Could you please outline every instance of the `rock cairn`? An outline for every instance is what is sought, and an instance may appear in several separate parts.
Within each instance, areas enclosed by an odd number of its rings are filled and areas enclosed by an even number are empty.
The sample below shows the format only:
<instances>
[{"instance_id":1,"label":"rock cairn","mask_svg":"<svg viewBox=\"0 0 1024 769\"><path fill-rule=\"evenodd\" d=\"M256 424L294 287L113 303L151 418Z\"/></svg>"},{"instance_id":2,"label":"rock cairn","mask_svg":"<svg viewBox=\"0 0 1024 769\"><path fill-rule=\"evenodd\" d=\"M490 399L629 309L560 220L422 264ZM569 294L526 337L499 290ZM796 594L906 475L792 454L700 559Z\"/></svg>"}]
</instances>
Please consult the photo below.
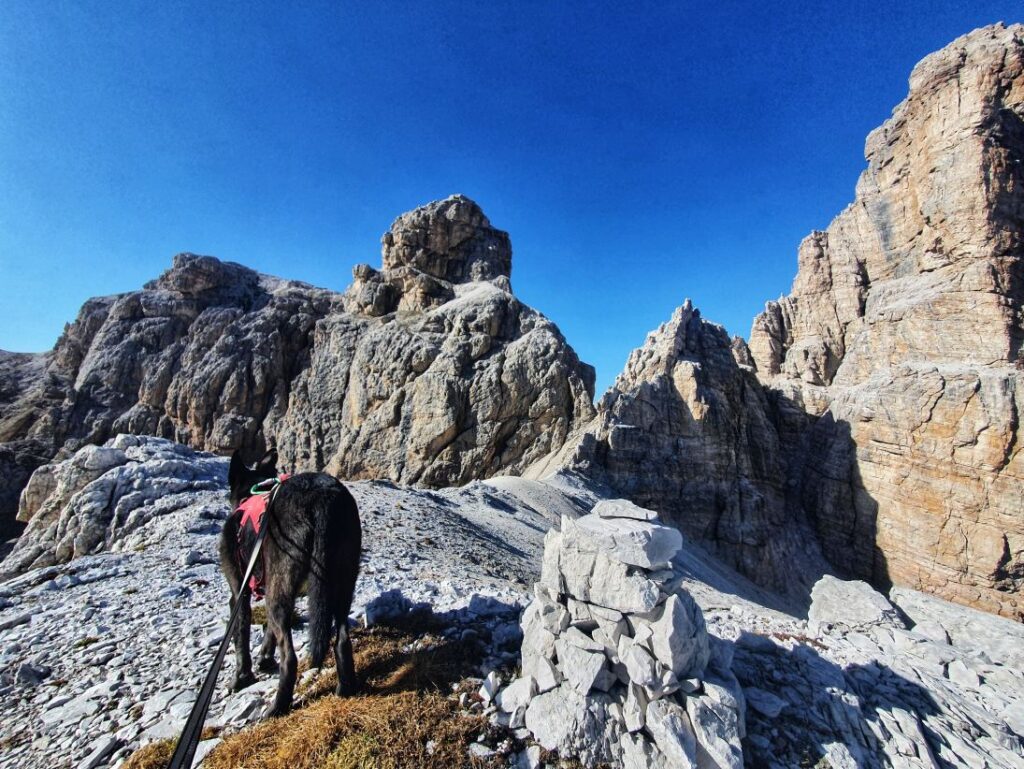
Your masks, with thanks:
<instances>
[{"instance_id":1,"label":"rock cairn","mask_svg":"<svg viewBox=\"0 0 1024 769\"><path fill-rule=\"evenodd\" d=\"M739 684L731 672L731 647L708 636L701 610L681 587L681 575L671 564L683 541L679 530L659 523L656 514L621 499L598 502L591 514L574 520L563 516L560 530L546 535L541 580L535 584L535 598L523 614L522 676L497 693L496 704L509 715L512 728L525 726L544 748L577 757L586 767L605 762L624 767L688 767L700 765L743 767L741 740L744 734L744 700Z\"/></svg>"}]
</instances>

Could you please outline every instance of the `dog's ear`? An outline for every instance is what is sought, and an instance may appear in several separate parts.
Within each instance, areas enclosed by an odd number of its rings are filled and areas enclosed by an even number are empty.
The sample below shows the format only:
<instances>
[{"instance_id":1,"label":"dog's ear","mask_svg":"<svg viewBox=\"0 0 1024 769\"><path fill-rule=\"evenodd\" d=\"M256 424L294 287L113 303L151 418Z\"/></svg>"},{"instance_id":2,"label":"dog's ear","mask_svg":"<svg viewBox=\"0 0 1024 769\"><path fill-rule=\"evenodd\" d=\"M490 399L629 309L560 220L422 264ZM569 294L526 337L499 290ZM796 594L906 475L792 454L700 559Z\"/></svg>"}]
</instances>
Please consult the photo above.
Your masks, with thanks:
<instances>
[{"instance_id":1,"label":"dog's ear","mask_svg":"<svg viewBox=\"0 0 1024 769\"><path fill-rule=\"evenodd\" d=\"M265 474L270 475L276 475L278 456L276 449L270 448L265 454L261 460L257 464L256 469Z\"/></svg>"},{"instance_id":2,"label":"dog's ear","mask_svg":"<svg viewBox=\"0 0 1024 769\"><path fill-rule=\"evenodd\" d=\"M229 487L234 487L248 469L243 461L240 450L235 450L231 457L228 474L228 481Z\"/></svg>"}]
</instances>

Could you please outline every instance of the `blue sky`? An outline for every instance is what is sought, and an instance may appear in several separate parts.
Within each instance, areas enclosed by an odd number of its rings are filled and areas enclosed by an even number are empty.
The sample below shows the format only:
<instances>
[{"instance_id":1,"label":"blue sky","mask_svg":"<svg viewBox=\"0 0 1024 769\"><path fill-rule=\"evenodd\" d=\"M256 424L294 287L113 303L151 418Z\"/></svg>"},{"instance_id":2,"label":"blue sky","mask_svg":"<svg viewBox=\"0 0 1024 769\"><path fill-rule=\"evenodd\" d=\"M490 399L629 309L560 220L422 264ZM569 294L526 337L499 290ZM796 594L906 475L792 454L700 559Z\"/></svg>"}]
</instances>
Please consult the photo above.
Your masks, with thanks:
<instances>
[{"instance_id":1,"label":"blue sky","mask_svg":"<svg viewBox=\"0 0 1024 769\"><path fill-rule=\"evenodd\" d=\"M164 270L180 250L209 254L342 291L358 261L379 265L379 237L398 213L459 191L477 200L496 226L511 232L514 288L520 297L556 321L582 358L598 367L598 393L611 383L630 352L688 296L712 320L745 337L765 301L787 292L795 272L797 243L812 229L823 228L852 198L866 136L906 94L908 74L917 60L977 26L1024 17L1019 2L669 3L305 3L301 9L273 3L89 3L4 0L0 16L0 349L47 350L87 297L135 289Z\"/></svg>"}]
</instances>

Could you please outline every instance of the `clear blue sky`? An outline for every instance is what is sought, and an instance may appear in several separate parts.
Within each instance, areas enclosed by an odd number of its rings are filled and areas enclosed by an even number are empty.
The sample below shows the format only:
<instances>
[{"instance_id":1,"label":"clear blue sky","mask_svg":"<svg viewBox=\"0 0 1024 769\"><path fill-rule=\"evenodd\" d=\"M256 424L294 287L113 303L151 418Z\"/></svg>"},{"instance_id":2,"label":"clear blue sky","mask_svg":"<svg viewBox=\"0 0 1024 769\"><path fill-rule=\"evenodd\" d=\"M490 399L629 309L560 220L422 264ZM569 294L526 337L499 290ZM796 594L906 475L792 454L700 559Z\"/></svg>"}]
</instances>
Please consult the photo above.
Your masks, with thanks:
<instances>
[{"instance_id":1,"label":"clear blue sky","mask_svg":"<svg viewBox=\"0 0 1024 769\"><path fill-rule=\"evenodd\" d=\"M555 320L583 359L598 367L598 393L610 384L631 350L687 297L731 332L745 336L765 301L787 292L795 272L797 243L849 204L863 161L863 139L905 95L908 74L918 59L973 28L997 21L1020 21L1024 13L1019 2L565 3L338 2L309 4L170 2L80 2L3 0L0 11L0 349L47 350L86 297L135 289L168 267L172 254L186 250L234 260L266 272L343 290L356 262L379 264L379 237L398 213L453 192L468 194L513 238L513 286L520 297Z\"/></svg>"}]
</instances>

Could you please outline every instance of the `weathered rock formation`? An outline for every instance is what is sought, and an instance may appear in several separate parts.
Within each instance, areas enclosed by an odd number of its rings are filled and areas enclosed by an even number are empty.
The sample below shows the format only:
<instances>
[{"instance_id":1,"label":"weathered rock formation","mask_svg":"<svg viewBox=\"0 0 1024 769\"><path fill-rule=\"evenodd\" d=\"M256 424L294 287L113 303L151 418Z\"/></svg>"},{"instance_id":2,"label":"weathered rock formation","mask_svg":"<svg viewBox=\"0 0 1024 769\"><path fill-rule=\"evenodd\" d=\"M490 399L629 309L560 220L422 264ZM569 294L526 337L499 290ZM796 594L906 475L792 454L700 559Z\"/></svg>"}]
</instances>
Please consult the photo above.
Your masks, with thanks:
<instances>
[{"instance_id":1,"label":"weathered rock formation","mask_svg":"<svg viewBox=\"0 0 1024 769\"><path fill-rule=\"evenodd\" d=\"M895 582L1011 616L1024 617L1024 459L1018 449L1024 337L1024 26L996 26L974 32L921 62L912 74L909 97L867 141L868 167L858 183L856 201L825 230L808 236L799 250L799 271L790 296L771 303L755 321L749 346L699 317L688 301L633 354L613 387L598 403L597 417L555 457L530 469L538 477L560 466L604 481L612 492L655 509L759 584L806 593L827 562L841 574L883 586Z\"/></svg>"},{"instance_id":2,"label":"weathered rock formation","mask_svg":"<svg viewBox=\"0 0 1024 769\"><path fill-rule=\"evenodd\" d=\"M216 492L220 503L226 484L227 460L160 438L120 434L102 446L86 445L67 460L44 465L35 472L22 494L18 519L29 524L2 565L2 573L7 574L66 562L76 557L117 549L118 543L151 520L195 503L197 492ZM222 504L216 504L211 513L212 520L219 520L223 513Z\"/></svg>"},{"instance_id":3,"label":"weathered rock formation","mask_svg":"<svg viewBox=\"0 0 1024 769\"><path fill-rule=\"evenodd\" d=\"M59 376L53 376L48 372L51 354L17 354L0 351L0 538L6 539L17 532L11 512L17 508L19 494L34 470L49 459L54 451L53 445L54 415L59 409L65 387Z\"/></svg>"},{"instance_id":4,"label":"weathered rock formation","mask_svg":"<svg viewBox=\"0 0 1024 769\"><path fill-rule=\"evenodd\" d=\"M3 355L0 364L0 469L7 485L0 489L0 514L7 521L31 470L56 455L63 459L84 443L101 443L117 433L151 434L219 453L241 447L253 452L274 444L289 469L326 469L347 478L376 477L429 486L455 485L501 472L513 473L558 447L577 424L592 418L593 369L580 361L551 322L513 297L510 285L511 250L507 234L493 228L476 203L456 195L399 217L383 239L383 270L360 264L348 292L341 294L256 273L240 265L188 254L176 256L172 268L138 292L89 300L50 353L42 356Z\"/></svg>"},{"instance_id":5,"label":"weathered rock formation","mask_svg":"<svg viewBox=\"0 0 1024 769\"><path fill-rule=\"evenodd\" d=\"M677 529L658 523L657 514L619 499L599 502L591 513L576 520L563 518L561 532L551 531L546 537L541 581L535 585L535 598L523 614L522 676L498 693L497 705L509 714L511 727L525 725L544 748L578 759L587 767L607 763L628 768L713 766L738 768L743 766L744 704L742 689L730 670L731 646L709 639L700 607L680 586L681 578L671 563L684 541Z\"/></svg>"},{"instance_id":6,"label":"weathered rock formation","mask_svg":"<svg viewBox=\"0 0 1024 769\"><path fill-rule=\"evenodd\" d=\"M868 166L858 182L855 201L823 232L812 233L800 247L798 273L789 296L770 303L754 323L749 346L760 378L780 398L800 405L817 419L805 445L807 459L801 479L802 509L816 528L826 556L843 573L879 584L895 582L1010 616L1024 617L1024 456L1020 452L1020 407L1024 399L1022 343L1024 339L1024 26L994 26L974 31L925 59L911 73L909 96L865 143Z\"/></svg>"},{"instance_id":7,"label":"weathered rock formation","mask_svg":"<svg viewBox=\"0 0 1024 769\"><path fill-rule=\"evenodd\" d=\"M732 342L722 327L704 320L688 300L633 353L613 386L600 400L594 421L575 436L556 461L531 468L531 474L544 475L555 463L601 481L615 493L659 512L688 535L710 547L716 555L759 583L786 593L807 592L824 566L813 544L813 537L786 511L788 455L775 424L775 409L751 369L735 360L743 354L742 340Z\"/></svg>"}]
</instances>

